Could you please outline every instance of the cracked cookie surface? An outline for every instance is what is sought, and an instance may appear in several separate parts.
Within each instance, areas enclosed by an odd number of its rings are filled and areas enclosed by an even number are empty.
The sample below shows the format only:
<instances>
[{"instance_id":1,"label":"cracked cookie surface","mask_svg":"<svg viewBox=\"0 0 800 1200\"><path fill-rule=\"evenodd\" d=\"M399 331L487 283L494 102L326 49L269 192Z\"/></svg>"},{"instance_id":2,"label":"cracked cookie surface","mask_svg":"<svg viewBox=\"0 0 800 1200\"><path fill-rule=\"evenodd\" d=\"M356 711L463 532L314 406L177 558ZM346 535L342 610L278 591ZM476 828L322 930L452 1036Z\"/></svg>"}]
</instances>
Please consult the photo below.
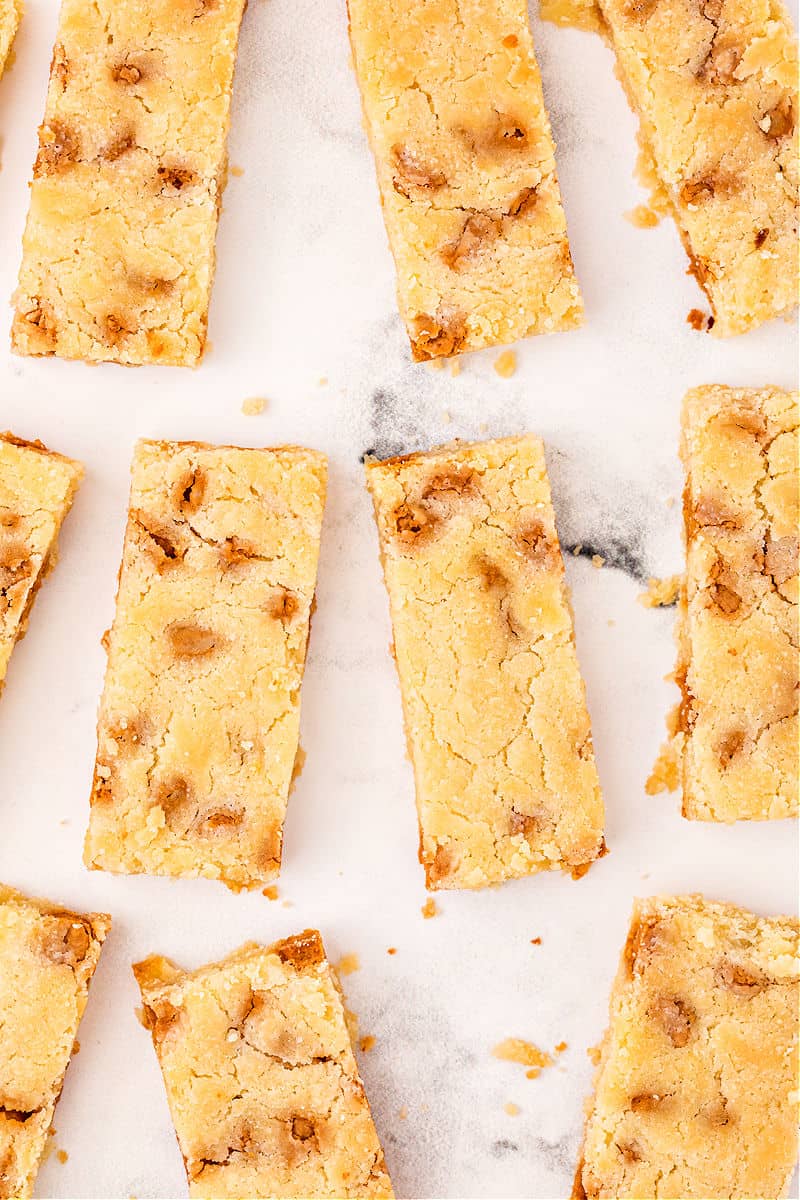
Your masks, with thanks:
<instances>
[{"instance_id":1,"label":"cracked cookie surface","mask_svg":"<svg viewBox=\"0 0 800 1200\"><path fill-rule=\"evenodd\" d=\"M24 635L33 601L44 578L55 563L58 533L83 476L83 465L50 451L39 442L24 441L7 432L0 434L0 691L14 645Z\"/></svg>"},{"instance_id":2,"label":"cracked cookie surface","mask_svg":"<svg viewBox=\"0 0 800 1200\"><path fill-rule=\"evenodd\" d=\"M798 1107L798 921L788 917L762 918L732 905L706 901L701 895L637 900L610 1003L610 1025L601 1049L594 1096L589 1107L583 1154L576 1177L572 1200L631 1200L642 1197L664 1200L715 1198L777 1197L786 1195L795 1162Z\"/></svg>"},{"instance_id":3,"label":"cracked cookie surface","mask_svg":"<svg viewBox=\"0 0 800 1200\"><path fill-rule=\"evenodd\" d=\"M0 884L0 1199L30 1197L88 994L88 988L111 922L106 914L80 915L39 900L28 898Z\"/></svg>"},{"instance_id":4,"label":"cracked cookie surface","mask_svg":"<svg viewBox=\"0 0 800 1200\"><path fill-rule=\"evenodd\" d=\"M209 876L235 887L252 887L276 877L280 866L284 814L298 751L300 695L315 585L326 483L326 457L301 448L257 449L143 441L136 448L115 619L109 636L106 681L98 719L98 746L85 857L88 866L120 872Z\"/></svg>"},{"instance_id":5,"label":"cracked cookie surface","mask_svg":"<svg viewBox=\"0 0 800 1200\"><path fill-rule=\"evenodd\" d=\"M477 887L548 869L567 869L580 876L604 851L602 805L583 685L577 661L571 617L541 440L525 436L485 443L457 444L427 453L367 464L367 479L373 497L392 621L409 750L414 769L420 829L420 855L429 888Z\"/></svg>"},{"instance_id":6,"label":"cracked cookie surface","mask_svg":"<svg viewBox=\"0 0 800 1200\"><path fill-rule=\"evenodd\" d=\"M579 324L583 305L572 265L556 172L555 153L525 6L520 0L506 0L488 7L473 0L429 0L423 5L397 0L378 5L369 0L348 0L351 40L369 138L374 154L385 222L396 265L399 304L416 360L449 355Z\"/></svg>"},{"instance_id":7,"label":"cracked cookie surface","mask_svg":"<svg viewBox=\"0 0 800 1200\"><path fill-rule=\"evenodd\" d=\"M214 243L226 167L225 151L236 48L244 0L100 0L95 4L64 0L53 57L45 115L40 132L12 331L12 346L16 353L137 364L195 365L203 353L214 264Z\"/></svg>"},{"instance_id":8,"label":"cracked cookie surface","mask_svg":"<svg viewBox=\"0 0 800 1200\"><path fill-rule=\"evenodd\" d=\"M317 931L308 930L265 948L251 943L221 962L188 974L162 958L152 957L134 967L144 1003L143 1021L152 1035L188 1177L191 1197L393 1197L390 1181L352 1049L339 986Z\"/></svg>"},{"instance_id":9,"label":"cracked cookie surface","mask_svg":"<svg viewBox=\"0 0 800 1200\"><path fill-rule=\"evenodd\" d=\"M681 764L684 816L697 819L723 821L797 816L800 766L798 708L798 395L771 388L757 390L710 386L689 391L684 402L681 453L686 472L684 514L687 567L679 601L677 680L684 696L675 718L675 744Z\"/></svg>"}]
</instances>

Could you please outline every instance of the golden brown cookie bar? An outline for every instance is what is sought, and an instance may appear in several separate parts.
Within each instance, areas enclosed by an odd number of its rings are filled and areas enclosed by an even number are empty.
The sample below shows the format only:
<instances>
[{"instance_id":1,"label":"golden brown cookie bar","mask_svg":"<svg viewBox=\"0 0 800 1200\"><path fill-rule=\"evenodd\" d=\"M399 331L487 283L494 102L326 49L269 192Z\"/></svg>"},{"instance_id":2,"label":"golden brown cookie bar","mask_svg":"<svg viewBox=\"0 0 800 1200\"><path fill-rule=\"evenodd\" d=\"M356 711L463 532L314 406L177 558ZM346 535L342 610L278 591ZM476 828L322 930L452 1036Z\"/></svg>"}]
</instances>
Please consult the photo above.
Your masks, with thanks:
<instances>
[{"instance_id":1,"label":"golden brown cookie bar","mask_svg":"<svg viewBox=\"0 0 800 1200\"><path fill-rule=\"evenodd\" d=\"M576 1177L572 1200L639 1200L643 1198L695 1200L786 1196L797 1153L798 1079L798 921L786 917L762 918L728 904L713 903L698 895L637 900L610 1003L610 1024L601 1049L594 1097L589 1107L583 1154Z\"/></svg>"},{"instance_id":2,"label":"golden brown cookie bar","mask_svg":"<svg viewBox=\"0 0 800 1200\"><path fill-rule=\"evenodd\" d=\"M795 307L798 296L797 234L798 228L797 51L791 23L782 0L759 6L754 0L599 0L605 31L617 54L620 77L640 122L643 148L667 194L694 273L712 305L715 334L739 334ZM583 24L592 16L582 3L577 7Z\"/></svg>"},{"instance_id":3,"label":"golden brown cookie bar","mask_svg":"<svg viewBox=\"0 0 800 1200\"><path fill-rule=\"evenodd\" d=\"M429 888L477 887L548 869L567 869L579 876L604 852L603 813L583 684L577 662L570 610L541 441L531 435L484 443L454 444L428 453L368 463L367 478L374 502L391 615L409 749L415 775L420 831L420 855Z\"/></svg>"},{"instance_id":4,"label":"golden brown cookie bar","mask_svg":"<svg viewBox=\"0 0 800 1200\"><path fill-rule=\"evenodd\" d=\"M488 6L475 0L429 0L424 5L403 0L348 0L351 40L367 129L375 159L385 223L396 264L399 306L416 360L444 356L578 325L582 315L582 301L574 275L556 173L555 154L524 0L501 0Z\"/></svg>"},{"instance_id":5,"label":"golden brown cookie bar","mask_svg":"<svg viewBox=\"0 0 800 1200\"><path fill-rule=\"evenodd\" d=\"M77 914L38 899L30 899L0 884L0 1199L30 1197L41 1160L88 995L88 988L112 919L104 914Z\"/></svg>"},{"instance_id":6,"label":"golden brown cookie bar","mask_svg":"<svg viewBox=\"0 0 800 1200\"><path fill-rule=\"evenodd\" d=\"M63 0L44 119L41 128L12 329L12 347L17 353L138 364L196 365L203 353L214 264L214 244L226 168L226 142L238 31L245 0L98 0Z\"/></svg>"},{"instance_id":7,"label":"golden brown cookie bar","mask_svg":"<svg viewBox=\"0 0 800 1200\"><path fill-rule=\"evenodd\" d=\"M391 1185L352 1049L339 986L317 931L309 930L266 948L250 943L225 960L188 974L164 958L152 957L134 967L144 1003L143 1021L151 1031L187 1173L191 1197L393 1197Z\"/></svg>"},{"instance_id":8,"label":"golden brown cookie bar","mask_svg":"<svg viewBox=\"0 0 800 1200\"><path fill-rule=\"evenodd\" d=\"M798 712L798 396L773 388L756 390L711 386L690 390L684 402L681 452L686 471L684 510L687 568L679 603L677 680L684 696L677 716L676 744L681 764L684 816L707 820L764 819L797 815L800 766Z\"/></svg>"},{"instance_id":9,"label":"golden brown cookie bar","mask_svg":"<svg viewBox=\"0 0 800 1200\"><path fill-rule=\"evenodd\" d=\"M47 449L41 442L28 442L7 432L0 434L0 691L14 644L24 635L32 605L39 587L56 560L58 534L83 475L83 465Z\"/></svg>"},{"instance_id":10,"label":"golden brown cookie bar","mask_svg":"<svg viewBox=\"0 0 800 1200\"><path fill-rule=\"evenodd\" d=\"M23 8L21 0L0 0L0 77L7 63L11 47L22 16Z\"/></svg>"},{"instance_id":11,"label":"golden brown cookie bar","mask_svg":"<svg viewBox=\"0 0 800 1200\"><path fill-rule=\"evenodd\" d=\"M280 867L283 823L298 747L301 687L315 584L326 482L326 457L301 448L257 449L146 441L137 444L115 619L108 642L108 667L98 723L98 747L85 856L87 866L121 872L215 877L234 887L251 887L275 877Z\"/></svg>"}]
</instances>

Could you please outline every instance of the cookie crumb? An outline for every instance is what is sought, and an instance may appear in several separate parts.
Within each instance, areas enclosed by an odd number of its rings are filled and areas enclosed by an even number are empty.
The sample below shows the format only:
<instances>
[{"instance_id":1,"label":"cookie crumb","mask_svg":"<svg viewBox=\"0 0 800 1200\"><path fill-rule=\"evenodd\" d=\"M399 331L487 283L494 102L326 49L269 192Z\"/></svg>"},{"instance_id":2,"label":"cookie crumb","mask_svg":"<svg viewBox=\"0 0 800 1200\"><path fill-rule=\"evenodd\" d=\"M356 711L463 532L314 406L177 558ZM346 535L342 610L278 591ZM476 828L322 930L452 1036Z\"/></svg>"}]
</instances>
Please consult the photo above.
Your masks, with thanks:
<instances>
[{"instance_id":1,"label":"cookie crumb","mask_svg":"<svg viewBox=\"0 0 800 1200\"><path fill-rule=\"evenodd\" d=\"M398 1114L400 1120L406 1120L408 1115L408 1110L406 1106L402 1106L399 1111Z\"/></svg>"},{"instance_id":2,"label":"cookie crumb","mask_svg":"<svg viewBox=\"0 0 800 1200\"><path fill-rule=\"evenodd\" d=\"M493 1056L499 1059L527 1066L526 1077L530 1079L537 1078L543 1069L553 1064L553 1059L549 1054L531 1043L518 1038L507 1038L492 1049Z\"/></svg>"},{"instance_id":3,"label":"cookie crumb","mask_svg":"<svg viewBox=\"0 0 800 1200\"><path fill-rule=\"evenodd\" d=\"M241 406L241 410L244 415L252 416L261 414L266 407L267 401L261 397L251 397L244 400Z\"/></svg>"},{"instance_id":4,"label":"cookie crumb","mask_svg":"<svg viewBox=\"0 0 800 1200\"><path fill-rule=\"evenodd\" d=\"M79 1040L76 1038L73 1044L73 1049L72 1053L74 1057L76 1055L80 1052L81 1046Z\"/></svg>"},{"instance_id":5,"label":"cookie crumb","mask_svg":"<svg viewBox=\"0 0 800 1200\"><path fill-rule=\"evenodd\" d=\"M645 794L652 796L664 792L673 792L677 790L679 785L679 757L678 748L674 741L670 740L662 745L652 770L645 783Z\"/></svg>"},{"instance_id":6,"label":"cookie crumb","mask_svg":"<svg viewBox=\"0 0 800 1200\"><path fill-rule=\"evenodd\" d=\"M641 204L628 211L624 215L626 220L635 227L641 229L652 228L658 225L661 219L660 214L647 205Z\"/></svg>"},{"instance_id":7,"label":"cookie crumb","mask_svg":"<svg viewBox=\"0 0 800 1200\"><path fill-rule=\"evenodd\" d=\"M67 1151L63 1149L59 1149L56 1153L56 1157L59 1163L63 1165L68 1161L69 1155Z\"/></svg>"},{"instance_id":8,"label":"cookie crumb","mask_svg":"<svg viewBox=\"0 0 800 1200\"><path fill-rule=\"evenodd\" d=\"M602 555L598 554L594 554L591 559L592 565L597 569L602 568L606 560Z\"/></svg>"},{"instance_id":9,"label":"cookie crumb","mask_svg":"<svg viewBox=\"0 0 800 1200\"><path fill-rule=\"evenodd\" d=\"M343 956L336 965L337 972L342 975L350 975L360 969L360 962L357 954L353 953Z\"/></svg>"},{"instance_id":10,"label":"cookie crumb","mask_svg":"<svg viewBox=\"0 0 800 1200\"><path fill-rule=\"evenodd\" d=\"M321 376L318 381L318 386L322 387L327 386L329 381L327 376Z\"/></svg>"},{"instance_id":11,"label":"cookie crumb","mask_svg":"<svg viewBox=\"0 0 800 1200\"><path fill-rule=\"evenodd\" d=\"M387 954L392 955L396 955L397 951L396 947L390 947L388 948L387 949Z\"/></svg>"},{"instance_id":12,"label":"cookie crumb","mask_svg":"<svg viewBox=\"0 0 800 1200\"><path fill-rule=\"evenodd\" d=\"M460 375L461 369L461 363L459 359L455 358L450 360L449 369L450 375L454 378Z\"/></svg>"},{"instance_id":13,"label":"cookie crumb","mask_svg":"<svg viewBox=\"0 0 800 1200\"><path fill-rule=\"evenodd\" d=\"M278 887L275 885L266 886L262 891L262 893L268 900L273 901L277 900L279 895Z\"/></svg>"},{"instance_id":14,"label":"cookie crumb","mask_svg":"<svg viewBox=\"0 0 800 1200\"><path fill-rule=\"evenodd\" d=\"M362 1052L368 1052L376 1045L376 1038L371 1035L366 1035L359 1040L359 1047Z\"/></svg>"},{"instance_id":15,"label":"cookie crumb","mask_svg":"<svg viewBox=\"0 0 800 1200\"><path fill-rule=\"evenodd\" d=\"M590 1060L595 1066L599 1065L601 1057L601 1048L598 1046L588 1047L586 1053Z\"/></svg>"},{"instance_id":16,"label":"cookie crumb","mask_svg":"<svg viewBox=\"0 0 800 1200\"><path fill-rule=\"evenodd\" d=\"M442 419L445 424L450 424L452 421L452 415L449 410L445 409L442 415Z\"/></svg>"},{"instance_id":17,"label":"cookie crumb","mask_svg":"<svg viewBox=\"0 0 800 1200\"><path fill-rule=\"evenodd\" d=\"M510 378L515 374L517 367L516 353L512 350L507 350L502 352L494 362L494 369L501 378Z\"/></svg>"},{"instance_id":18,"label":"cookie crumb","mask_svg":"<svg viewBox=\"0 0 800 1200\"><path fill-rule=\"evenodd\" d=\"M583 543L578 543L573 546L571 553L574 557L578 557L581 553L583 548Z\"/></svg>"},{"instance_id":19,"label":"cookie crumb","mask_svg":"<svg viewBox=\"0 0 800 1200\"><path fill-rule=\"evenodd\" d=\"M555 1052L560 1054L564 1052L568 1047L568 1043L561 1041L554 1048Z\"/></svg>"},{"instance_id":20,"label":"cookie crumb","mask_svg":"<svg viewBox=\"0 0 800 1200\"><path fill-rule=\"evenodd\" d=\"M237 165L230 165L230 174L234 177L239 178L243 176L246 170L242 167Z\"/></svg>"},{"instance_id":21,"label":"cookie crumb","mask_svg":"<svg viewBox=\"0 0 800 1200\"><path fill-rule=\"evenodd\" d=\"M512 1102L507 1102L504 1106L504 1111L510 1116L515 1116L519 1114L521 1110L519 1106Z\"/></svg>"},{"instance_id":22,"label":"cookie crumb","mask_svg":"<svg viewBox=\"0 0 800 1200\"><path fill-rule=\"evenodd\" d=\"M643 606L650 608L668 606L675 604L678 598L682 579L681 575L674 575L663 578L653 577L648 578L648 589L637 597L639 601Z\"/></svg>"},{"instance_id":23,"label":"cookie crumb","mask_svg":"<svg viewBox=\"0 0 800 1200\"><path fill-rule=\"evenodd\" d=\"M673 495L669 495L666 499L665 503L667 508L672 509L676 502L676 497Z\"/></svg>"},{"instance_id":24,"label":"cookie crumb","mask_svg":"<svg viewBox=\"0 0 800 1200\"><path fill-rule=\"evenodd\" d=\"M686 317L686 321L693 330L700 332L708 332L714 325L714 317L696 308L692 308Z\"/></svg>"},{"instance_id":25,"label":"cookie crumb","mask_svg":"<svg viewBox=\"0 0 800 1200\"><path fill-rule=\"evenodd\" d=\"M426 920L434 917L438 914L438 908L432 897L429 897L421 908L421 913Z\"/></svg>"},{"instance_id":26,"label":"cookie crumb","mask_svg":"<svg viewBox=\"0 0 800 1200\"><path fill-rule=\"evenodd\" d=\"M607 625L610 627L615 627L616 623L615 619L611 618L610 617L607 621Z\"/></svg>"},{"instance_id":27,"label":"cookie crumb","mask_svg":"<svg viewBox=\"0 0 800 1200\"><path fill-rule=\"evenodd\" d=\"M542 940L540 936L530 939L532 945L537 945L537 946L542 944Z\"/></svg>"},{"instance_id":28,"label":"cookie crumb","mask_svg":"<svg viewBox=\"0 0 800 1200\"><path fill-rule=\"evenodd\" d=\"M285 908L291 908L293 905L291 901L285 898L282 902L282 906Z\"/></svg>"}]
</instances>

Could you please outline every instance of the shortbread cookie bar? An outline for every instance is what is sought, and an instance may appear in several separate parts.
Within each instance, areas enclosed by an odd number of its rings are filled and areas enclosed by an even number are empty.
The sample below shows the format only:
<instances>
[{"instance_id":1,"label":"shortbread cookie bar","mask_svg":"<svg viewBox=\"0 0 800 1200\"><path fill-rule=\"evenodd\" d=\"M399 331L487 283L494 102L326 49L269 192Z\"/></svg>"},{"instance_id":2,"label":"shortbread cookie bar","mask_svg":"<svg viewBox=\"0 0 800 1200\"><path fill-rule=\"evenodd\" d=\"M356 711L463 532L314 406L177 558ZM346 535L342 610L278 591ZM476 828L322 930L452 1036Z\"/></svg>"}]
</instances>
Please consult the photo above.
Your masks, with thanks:
<instances>
[{"instance_id":1,"label":"shortbread cookie bar","mask_svg":"<svg viewBox=\"0 0 800 1200\"><path fill-rule=\"evenodd\" d=\"M134 364L195 365L206 343L207 314L214 267L214 244L226 168L225 151L238 32L245 0L98 0L63 0L44 119L41 125L12 331L12 346L16 353Z\"/></svg>"},{"instance_id":2,"label":"shortbread cookie bar","mask_svg":"<svg viewBox=\"0 0 800 1200\"><path fill-rule=\"evenodd\" d=\"M8 59L12 44L22 16L23 8L21 0L0 0L0 77L2 75Z\"/></svg>"},{"instance_id":3,"label":"shortbread cookie bar","mask_svg":"<svg viewBox=\"0 0 800 1200\"><path fill-rule=\"evenodd\" d=\"M56 560L58 534L84 473L80 463L50 451L40 442L28 442L7 432L0 434L0 691L14 644L24 635L32 605L39 587Z\"/></svg>"},{"instance_id":4,"label":"shortbread cookie bar","mask_svg":"<svg viewBox=\"0 0 800 1200\"><path fill-rule=\"evenodd\" d=\"M604 852L603 812L584 691L576 656L571 616L541 441L531 435L484 443L462 444L367 465L367 479L374 499L410 753L414 768L420 829L420 855L429 888L478 887L546 869L563 868L579 876Z\"/></svg>"},{"instance_id":5,"label":"shortbread cookie bar","mask_svg":"<svg viewBox=\"0 0 800 1200\"><path fill-rule=\"evenodd\" d=\"M610 1002L610 1023L601 1051L594 1098L590 1104L582 1158L576 1177L572 1200L639 1200L643 1197L680 1197L687 1200L786 1196L797 1153L798 1081L798 921L786 917L762 918L728 904L713 903L698 895L638 900Z\"/></svg>"},{"instance_id":6,"label":"shortbread cookie bar","mask_svg":"<svg viewBox=\"0 0 800 1200\"><path fill-rule=\"evenodd\" d=\"M89 985L112 920L105 914L80 915L39 900L30 899L0 884L0 1199L30 1198L87 999Z\"/></svg>"},{"instance_id":7,"label":"shortbread cookie bar","mask_svg":"<svg viewBox=\"0 0 800 1200\"><path fill-rule=\"evenodd\" d=\"M687 568L679 603L677 680L684 695L677 716L676 745L680 758L684 816L706 820L764 819L797 815L800 766L798 712L798 396L773 388L756 390L711 386L690 390L684 402L681 452L686 471L684 509Z\"/></svg>"},{"instance_id":8,"label":"shortbread cookie bar","mask_svg":"<svg viewBox=\"0 0 800 1200\"><path fill-rule=\"evenodd\" d=\"M713 333L724 335L739 334L795 307L798 297L797 234L798 230L797 49L791 23L782 0L771 0L767 6L745 0L599 0L604 27L617 55L620 77L640 122L643 144L669 200L695 276L709 298L714 318Z\"/></svg>"},{"instance_id":9,"label":"shortbread cookie bar","mask_svg":"<svg viewBox=\"0 0 800 1200\"><path fill-rule=\"evenodd\" d=\"M445 356L573 326L581 321L582 302L573 270L556 173L554 150L524 0L502 0L489 6L473 0L433 0L424 4L348 0L351 40L368 133L374 154L385 222L396 263L399 305L416 360Z\"/></svg>"},{"instance_id":10,"label":"shortbread cookie bar","mask_svg":"<svg viewBox=\"0 0 800 1200\"><path fill-rule=\"evenodd\" d=\"M251 887L275 877L280 867L283 822L298 749L301 687L315 585L326 482L326 459L320 454L299 448L257 449L146 441L137 444L115 619L108 642L108 665L98 724L98 747L85 856L87 866L121 872L215 877L234 887Z\"/></svg>"},{"instance_id":11,"label":"shortbread cookie bar","mask_svg":"<svg viewBox=\"0 0 800 1200\"><path fill-rule=\"evenodd\" d=\"M225 960L189 974L163 958L152 957L134 967L144 1003L143 1018L152 1035L188 1177L191 1197L392 1197L391 1184L351 1046L339 987L316 931L309 930L266 948L250 943Z\"/></svg>"}]
</instances>

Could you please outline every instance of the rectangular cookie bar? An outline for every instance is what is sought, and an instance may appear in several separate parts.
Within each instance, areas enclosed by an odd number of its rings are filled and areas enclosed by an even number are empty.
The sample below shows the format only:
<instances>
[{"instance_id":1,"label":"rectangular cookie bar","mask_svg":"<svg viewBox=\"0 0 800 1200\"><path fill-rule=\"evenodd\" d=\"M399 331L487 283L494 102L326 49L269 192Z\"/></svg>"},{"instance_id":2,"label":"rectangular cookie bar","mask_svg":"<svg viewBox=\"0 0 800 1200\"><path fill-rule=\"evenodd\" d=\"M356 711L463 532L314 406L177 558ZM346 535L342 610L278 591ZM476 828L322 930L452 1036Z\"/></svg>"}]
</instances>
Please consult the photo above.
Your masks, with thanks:
<instances>
[{"instance_id":1,"label":"rectangular cookie bar","mask_svg":"<svg viewBox=\"0 0 800 1200\"><path fill-rule=\"evenodd\" d=\"M18 27L22 16L23 8L21 0L0 0L0 77L3 74Z\"/></svg>"},{"instance_id":2,"label":"rectangular cookie bar","mask_svg":"<svg viewBox=\"0 0 800 1200\"><path fill-rule=\"evenodd\" d=\"M193 1197L393 1197L391 1183L352 1049L338 982L326 958L319 932L308 930L266 948L250 943L223 961L188 974L164 958L152 957L134 966L144 1005L143 1022L151 1031Z\"/></svg>"},{"instance_id":3,"label":"rectangular cookie bar","mask_svg":"<svg viewBox=\"0 0 800 1200\"><path fill-rule=\"evenodd\" d=\"M203 354L214 265L214 244L226 168L226 143L238 32L245 0L97 0L63 0L34 175L12 330L12 348L16 353L129 364L195 365Z\"/></svg>"},{"instance_id":4,"label":"rectangular cookie bar","mask_svg":"<svg viewBox=\"0 0 800 1200\"><path fill-rule=\"evenodd\" d=\"M301 687L314 593L326 483L326 458L301 448L257 449L145 441L137 444L115 617L108 641L108 665L98 721L98 746L85 855L87 866L120 872L217 877L233 887L253 887L276 876L280 866L284 815L298 752Z\"/></svg>"},{"instance_id":5,"label":"rectangular cookie bar","mask_svg":"<svg viewBox=\"0 0 800 1200\"><path fill-rule=\"evenodd\" d=\"M89 985L112 919L104 914L79 915L37 899L30 899L0 884L0 1199L30 1198L87 999Z\"/></svg>"},{"instance_id":6,"label":"rectangular cookie bar","mask_svg":"<svg viewBox=\"0 0 800 1200\"><path fill-rule=\"evenodd\" d=\"M58 534L84 473L82 464L48 450L41 442L29 442L6 432L0 434L0 691L14 645L24 635L32 605L39 587L56 560Z\"/></svg>"},{"instance_id":7,"label":"rectangular cookie bar","mask_svg":"<svg viewBox=\"0 0 800 1200\"><path fill-rule=\"evenodd\" d=\"M739 334L795 307L798 295L797 250L798 213L797 50L791 22L782 0L759 6L754 0L600 0L604 27L616 53L621 81L640 120L643 145L667 194L695 276L710 300L716 335Z\"/></svg>"},{"instance_id":8,"label":"rectangular cookie bar","mask_svg":"<svg viewBox=\"0 0 800 1200\"><path fill-rule=\"evenodd\" d=\"M756 390L711 386L690 391L684 401L681 452L686 472L684 512L687 565L679 603L677 678L683 697L677 716L676 742L682 779L684 816L705 820L765 819L797 815L800 763L798 706L798 396L773 388Z\"/></svg>"},{"instance_id":9,"label":"rectangular cookie bar","mask_svg":"<svg viewBox=\"0 0 800 1200\"><path fill-rule=\"evenodd\" d=\"M556 172L555 153L524 0L501 0L489 6L474 0L429 0L424 4L348 0L353 57L362 97L366 127L374 155L385 222L396 265L399 306L416 360L429 359L576 326L582 318L582 301L574 274Z\"/></svg>"},{"instance_id":10,"label":"rectangular cookie bar","mask_svg":"<svg viewBox=\"0 0 800 1200\"><path fill-rule=\"evenodd\" d=\"M610 1000L610 1023L600 1053L595 1094L589 1106L582 1159L576 1175L572 1200L639 1200L643 1197L679 1197L685 1200L786 1196L797 1153L798 1079L798 922L788 917L761 918L729 904L713 903L697 895L636 900L631 926Z\"/></svg>"},{"instance_id":11,"label":"rectangular cookie bar","mask_svg":"<svg viewBox=\"0 0 800 1200\"><path fill-rule=\"evenodd\" d=\"M484 443L454 444L436 450L367 464L367 480L374 500L410 754L414 770L420 828L420 855L429 888L479 887L546 869L567 869L579 876L604 852L603 811L583 685L577 661L570 610L541 441L531 435Z\"/></svg>"}]
</instances>

